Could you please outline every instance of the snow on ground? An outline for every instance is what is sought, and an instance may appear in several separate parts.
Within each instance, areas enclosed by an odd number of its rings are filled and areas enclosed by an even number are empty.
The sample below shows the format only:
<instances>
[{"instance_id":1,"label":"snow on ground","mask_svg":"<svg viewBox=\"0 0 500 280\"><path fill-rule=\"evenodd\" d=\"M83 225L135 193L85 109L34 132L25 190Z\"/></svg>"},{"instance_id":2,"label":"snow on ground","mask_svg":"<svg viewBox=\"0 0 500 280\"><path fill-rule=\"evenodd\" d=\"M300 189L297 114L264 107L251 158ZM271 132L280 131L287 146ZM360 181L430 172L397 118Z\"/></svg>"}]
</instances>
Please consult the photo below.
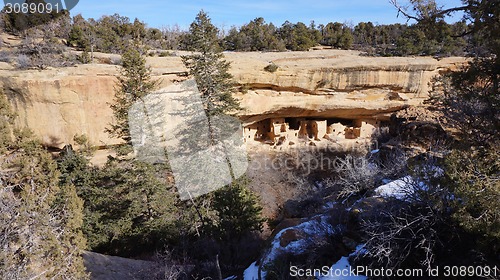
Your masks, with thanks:
<instances>
[{"instance_id":1,"label":"snow on ground","mask_svg":"<svg viewBox=\"0 0 500 280\"><path fill-rule=\"evenodd\" d=\"M316 216L311 219L296 226L283 229L275 236L273 240L271 249L264 261L265 264L275 259L278 254L282 252L287 252L296 254L300 254L306 249L308 241L304 239L302 239L290 242L287 246L283 247L280 244L280 239L283 233L287 231L292 229L303 232L310 236L322 236L333 235L335 232L335 230L327 220L327 216Z\"/></svg>"},{"instance_id":2,"label":"snow on ground","mask_svg":"<svg viewBox=\"0 0 500 280\"><path fill-rule=\"evenodd\" d=\"M258 275L258 271L259 267L256 263L257 262L253 262L244 272L243 279L246 280L257 280L259 279ZM264 277L263 279L265 279Z\"/></svg>"},{"instance_id":3,"label":"snow on ground","mask_svg":"<svg viewBox=\"0 0 500 280\"><path fill-rule=\"evenodd\" d=\"M364 245L359 245L354 253L350 254L349 257L342 257L337 263L333 264L326 276L318 277L317 280L366 280L368 277L361 275L353 275L355 274L350 272L352 272L351 266L348 259L350 256L354 256L360 254L362 254Z\"/></svg>"},{"instance_id":4,"label":"snow on ground","mask_svg":"<svg viewBox=\"0 0 500 280\"><path fill-rule=\"evenodd\" d=\"M414 193L414 189L415 183L414 179L410 175L402 178L385 184L376 188L375 193L380 196L389 198L390 197L398 199L403 200L409 195Z\"/></svg>"},{"instance_id":5,"label":"snow on ground","mask_svg":"<svg viewBox=\"0 0 500 280\"><path fill-rule=\"evenodd\" d=\"M283 252L295 254L303 253L307 249L310 244L310 241L306 239L301 239L292 241L283 248L280 244L280 238L287 230L295 230L303 232L310 236L327 236L335 234L335 229L328 221L328 217L323 215L319 215L311 218L312 219L295 226L286 228L277 233L272 242L268 253L262 263L267 263L271 262ZM255 261L244 271L244 280L251 280L258 279L258 266ZM262 279L265 279L265 271L261 272Z\"/></svg>"}]
</instances>

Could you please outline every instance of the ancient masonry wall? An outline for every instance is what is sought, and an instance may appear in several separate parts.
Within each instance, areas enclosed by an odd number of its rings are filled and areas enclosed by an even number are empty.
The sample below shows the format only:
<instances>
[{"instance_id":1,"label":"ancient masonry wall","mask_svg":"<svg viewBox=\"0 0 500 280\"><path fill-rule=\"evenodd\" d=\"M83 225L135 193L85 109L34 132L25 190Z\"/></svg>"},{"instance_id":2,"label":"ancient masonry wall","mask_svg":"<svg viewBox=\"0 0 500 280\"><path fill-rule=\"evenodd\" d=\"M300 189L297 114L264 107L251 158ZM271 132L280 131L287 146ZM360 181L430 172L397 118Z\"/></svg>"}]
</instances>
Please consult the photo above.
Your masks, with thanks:
<instances>
[{"instance_id":1,"label":"ancient masonry wall","mask_svg":"<svg viewBox=\"0 0 500 280\"><path fill-rule=\"evenodd\" d=\"M322 140L336 141L350 139L364 139L371 138L373 134L385 129L379 120L371 119L361 119L355 120L335 121L323 119L289 118L270 118L244 127L244 138L247 143L257 142L275 145L289 144L292 145L301 141L324 141Z\"/></svg>"}]
</instances>

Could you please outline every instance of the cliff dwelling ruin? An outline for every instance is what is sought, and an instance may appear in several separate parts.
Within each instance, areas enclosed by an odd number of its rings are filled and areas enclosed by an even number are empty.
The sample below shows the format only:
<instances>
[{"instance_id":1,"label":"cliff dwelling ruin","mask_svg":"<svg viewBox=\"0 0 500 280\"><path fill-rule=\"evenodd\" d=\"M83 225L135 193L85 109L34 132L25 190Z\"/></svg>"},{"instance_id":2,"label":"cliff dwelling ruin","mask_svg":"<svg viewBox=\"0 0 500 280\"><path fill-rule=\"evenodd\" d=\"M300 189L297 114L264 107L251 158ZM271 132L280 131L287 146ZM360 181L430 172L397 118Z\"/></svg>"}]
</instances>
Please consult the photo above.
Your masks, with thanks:
<instances>
[{"instance_id":1,"label":"cliff dwelling ruin","mask_svg":"<svg viewBox=\"0 0 500 280\"><path fill-rule=\"evenodd\" d=\"M388 124L379 120L373 119L359 119L353 120L332 118L328 119L297 117L288 117L284 118L269 118L249 125L244 128L244 138L246 143L264 143L272 145L286 145L291 146L303 142L315 141L318 142L337 142L345 140L369 139L375 134L388 131Z\"/></svg>"}]
</instances>

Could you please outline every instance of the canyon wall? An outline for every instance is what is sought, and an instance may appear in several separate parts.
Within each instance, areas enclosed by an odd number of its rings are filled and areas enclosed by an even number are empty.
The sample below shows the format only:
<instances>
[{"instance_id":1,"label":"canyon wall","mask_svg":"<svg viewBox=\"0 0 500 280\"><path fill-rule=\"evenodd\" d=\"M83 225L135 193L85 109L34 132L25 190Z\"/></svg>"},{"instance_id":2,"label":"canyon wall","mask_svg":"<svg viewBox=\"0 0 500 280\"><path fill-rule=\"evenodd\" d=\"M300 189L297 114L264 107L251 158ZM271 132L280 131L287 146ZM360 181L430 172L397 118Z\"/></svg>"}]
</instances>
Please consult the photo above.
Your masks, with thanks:
<instances>
[{"instance_id":1,"label":"canyon wall","mask_svg":"<svg viewBox=\"0 0 500 280\"><path fill-rule=\"evenodd\" d=\"M447 58L439 61L432 58L378 58L361 56L356 51L321 50L306 52L258 53L226 53L226 57L232 64L231 70L240 91L234 95L241 100L243 110L237 113L245 125L273 117L315 117L357 119L362 118L385 119L392 113L409 105L418 105L427 97L431 78L443 71L449 71L465 63L465 58ZM0 67L0 87L8 97L17 114L16 125L29 127L49 146L59 147L72 142L75 135L86 134L94 145L102 146L117 143L117 139L110 139L104 130L112 120L112 112L109 107L113 100L113 94L119 67L114 65L90 64L73 67L42 70L14 70ZM178 52L177 56L161 58L148 58L148 63L152 68L154 78L161 80L161 88L185 79L185 71ZM277 64L278 70L272 73L263 69L271 63Z\"/></svg>"}]
</instances>

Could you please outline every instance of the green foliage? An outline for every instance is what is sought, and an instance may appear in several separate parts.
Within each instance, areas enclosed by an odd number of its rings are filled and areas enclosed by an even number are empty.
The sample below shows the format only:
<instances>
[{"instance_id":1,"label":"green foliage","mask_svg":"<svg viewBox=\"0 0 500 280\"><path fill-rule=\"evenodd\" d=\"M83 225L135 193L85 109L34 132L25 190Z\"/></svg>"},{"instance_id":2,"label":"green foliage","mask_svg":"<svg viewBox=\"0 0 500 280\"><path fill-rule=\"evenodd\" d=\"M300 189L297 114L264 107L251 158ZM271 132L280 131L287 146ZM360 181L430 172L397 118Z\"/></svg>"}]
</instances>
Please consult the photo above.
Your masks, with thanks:
<instances>
[{"instance_id":1,"label":"green foliage","mask_svg":"<svg viewBox=\"0 0 500 280\"><path fill-rule=\"evenodd\" d=\"M350 48L354 40L351 29L347 26L343 24L337 22L335 23L329 23L323 28L322 33L322 39L321 43L325 45L331 46L337 48L346 49Z\"/></svg>"},{"instance_id":2,"label":"green foliage","mask_svg":"<svg viewBox=\"0 0 500 280\"><path fill-rule=\"evenodd\" d=\"M0 153L4 153L12 142L12 135L11 126L13 122L15 115L12 111L7 99L3 92L0 92Z\"/></svg>"},{"instance_id":3,"label":"green foliage","mask_svg":"<svg viewBox=\"0 0 500 280\"><path fill-rule=\"evenodd\" d=\"M284 42L287 49L295 51L304 51L309 49L315 46L319 43L318 38L316 34L317 30L312 30L307 27L304 23L300 22L293 24L287 21L281 26L278 32L279 36Z\"/></svg>"},{"instance_id":4,"label":"green foliage","mask_svg":"<svg viewBox=\"0 0 500 280\"><path fill-rule=\"evenodd\" d=\"M260 16L238 28L233 26L224 38L220 37L219 30L214 26L210 27L204 23L211 21L207 15L199 18L199 26L205 25L207 29L203 30L199 29L197 34L182 31L178 26L168 27L161 30L154 28L146 28L144 23L136 19L132 22L126 17L115 14L111 16L104 16L97 20L91 19L87 21L78 15L73 18L73 23L69 31L68 44L83 49L92 46L98 51L116 53L121 52L131 45L133 41L140 41L146 46L153 49L180 49L193 51L203 46L211 48L216 47L211 51L218 51L222 49L234 51L282 51L286 50L299 51L307 50L319 44L345 49L353 48L363 50L370 54L385 55L437 55L441 56L460 55L464 54L465 49L481 48L490 43L483 41L478 37L472 38L470 43L459 36L467 32L468 26L463 22L449 24L440 18L411 25L401 24L375 25L370 22L361 22L353 28L345 24L334 22L316 26L313 21L309 26L301 22L294 24L286 20L280 27L266 21ZM209 35L206 41L196 39L204 32Z\"/></svg>"},{"instance_id":5,"label":"green foliage","mask_svg":"<svg viewBox=\"0 0 500 280\"><path fill-rule=\"evenodd\" d=\"M122 139L127 147L120 147L120 154L128 154L131 150L131 137L129 132L128 117L128 111L133 104L138 101L157 87L158 82L151 79L151 68L146 66L146 59L137 48L129 48L122 56L122 71L115 89L114 102L111 106L114 117L114 123L109 126L106 130L111 136Z\"/></svg>"},{"instance_id":6,"label":"green foliage","mask_svg":"<svg viewBox=\"0 0 500 280\"><path fill-rule=\"evenodd\" d=\"M120 16L119 14L115 14L111 16L104 16L94 23L95 28L96 44L97 49L104 52L118 53L124 50L129 40L133 39L132 34L132 25L128 17Z\"/></svg>"},{"instance_id":7,"label":"green foliage","mask_svg":"<svg viewBox=\"0 0 500 280\"><path fill-rule=\"evenodd\" d=\"M259 204L258 197L251 191L248 188L249 179L245 176L236 180L231 184L215 192L213 198L212 209L217 212L217 216L216 220L212 221L211 230L218 239L228 241L241 238L245 234L255 231L261 231L264 220L261 216L262 207Z\"/></svg>"},{"instance_id":8,"label":"green foliage","mask_svg":"<svg viewBox=\"0 0 500 280\"><path fill-rule=\"evenodd\" d=\"M150 252L176 242L180 238L180 234L187 231L183 218L189 215L189 211L184 212L178 205L179 200L176 191L159 175L164 174L164 167L151 165L146 163L134 162L123 163L109 162L107 166L101 170L94 170L90 183L80 189L82 197L85 197L85 209L84 232L88 239L89 247L100 252L127 256Z\"/></svg>"},{"instance_id":9,"label":"green foliage","mask_svg":"<svg viewBox=\"0 0 500 280\"><path fill-rule=\"evenodd\" d=\"M160 52L158 56L161 57L170 57L174 55L172 53L167 51L162 51L164 52Z\"/></svg>"},{"instance_id":10,"label":"green foliage","mask_svg":"<svg viewBox=\"0 0 500 280\"><path fill-rule=\"evenodd\" d=\"M91 62L91 56L87 48L83 50L83 52L76 58L83 64L87 64Z\"/></svg>"},{"instance_id":11,"label":"green foliage","mask_svg":"<svg viewBox=\"0 0 500 280\"><path fill-rule=\"evenodd\" d=\"M103 253L124 256L136 256L142 254L151 254L157 250L161 250L168 246L175 246L183 240L191 237L197 226L192 209L180 200L174 186L166 179L171 176L168 166L160 164L156 165L134 161L119 161L112 159L102 168L91 167L88 158L91 154L84 147L88 144L84 136L76 137L81 148L76 152L69 148L60 154L58 161L58 167L61 173L59 180L60 185L73 184L79 196L84 198L83 232L87 238L88 249Z\"/></svg>"},{"instance_id":12,"label":"green foliage","mask_svg":"<svg viewBox=\"0 0 500 280\"><path fill-rule=\"evenodd\" d=\"M457 55L463 55L465 49L466 43L464 39L457 36L465 32L465 28L459 23L452 25L450 25L443 20L435 23L431 26L420 22L408 27L397 41L397 50L400 55L440 55L444 56Z\"/></svg>"},{"instance_id":13,"label":"green foliage","mask_svg":"<svg viewBox=\"0 0 500 280\"><path fill-rule=\"evenodd\" d=\"M478 149L462 151L460 150L454 150L452 154L447 157L446 172L448 181L447 186L454 192L457 197L456 202L456 210L453 215L454 219L459 223L459 225L476 236L483 244L483 250L498 254L500 251L500 210L499 206L500 198L500 152L497 146L490 149Z\"/></svg>"},{"instance_id":14,"label":"green foliage","mask_svg":"<svg viewBox=\"0 0 500 280\"><path fill-rule=\"evenodd\" d=\"M270 51L274 50L281 51L285 50L284 43L276 36L277 28L272 24L267 24L263 18L259 17L247 24L242 26L239 30L234 27L230 29L229 33L224 40L225 42L226 49L242 51Z\"/></svg>"},{"instance_id":15,"label":"green foliage","mask_svg":"<svg viewBox=\"0 0 500 280\"><path fill-rule=\"evenodd\" d=\"M216 53L221 53L221 47L219 43L218 34L219 30L212 24L210 19L207 13L202 10L197 14L195 19L190 26L189 31L184 38L185 43L187 47L187 50L191 51L200 52L201 54Z\"/></svg>"},{"instance_id":16,"label":"green foliage","mask_svg":"<svg viewBox=\"0 0 500 280\"><path fill-rule=\"evenodd\" d=\"M0 259L0 279L32 279L40 277L54 279L88 279L80 253L86 244L81 232L82 220L82 201L76 194L74 186L70 184L58 185L59 174L57 167L50 154L45 151L40 143L28 129L14 130L14 140L5 142L9 154L0 154L0 179L2 183L0 187L0 210L2 214L0 218L0 232L2 232ZM0 119L5 120L11 116L5 106L1 105Z\"/></svg>"},{"instance_id":17,"label":"green foliage","mask_svg":"<svg viewBox=\"0 0 500 280\"><path fill-rule=\"evenodd\" d=\"M70 31L68 40L68 44L82 49L86 49L90 47L90 41L87 37L82 28L82 27L75 25L73 25Z\"/></svg>"},{"instance_id":18,"label":"green foliage","mask_svg":"<svg viewBox=\"0 0 500 280\"><path fill-rule=\"evenodd\" d=\"M230 63L225 60L217 37L218 29L212 24L210 19L204 11L200 11L191 25L189 34L186 37L189 42L189 49L196 52L190 55L182 56L183 63L188 68L189 72L195 79L198 89L201 93L204 107L208 116L232 112L236 110L240 109L239 103L232 95L234 88L232 80L232 75L229 73Z\"/></svg>"},{"instance_id":19,"label":"green foliage","mask_svg":"<svg viewBox=\"0 0 500 280\"><path fill-rule=\"evenodd\" d=\"M91 49L96 48L94 50L109 53L119 53L132 46L137 41L145 42L147 39L149 44L155 45L151 40L161 40L161 32L156 29L147 29L144 23L136 19L131 23L129 18L116 14L109 16L104 16L97 20L92 19L86 20L79 14L73 17L73 23L69 32L68 39L68 45L76 47L80 49Z\"/></svg>"}]
</instances>

